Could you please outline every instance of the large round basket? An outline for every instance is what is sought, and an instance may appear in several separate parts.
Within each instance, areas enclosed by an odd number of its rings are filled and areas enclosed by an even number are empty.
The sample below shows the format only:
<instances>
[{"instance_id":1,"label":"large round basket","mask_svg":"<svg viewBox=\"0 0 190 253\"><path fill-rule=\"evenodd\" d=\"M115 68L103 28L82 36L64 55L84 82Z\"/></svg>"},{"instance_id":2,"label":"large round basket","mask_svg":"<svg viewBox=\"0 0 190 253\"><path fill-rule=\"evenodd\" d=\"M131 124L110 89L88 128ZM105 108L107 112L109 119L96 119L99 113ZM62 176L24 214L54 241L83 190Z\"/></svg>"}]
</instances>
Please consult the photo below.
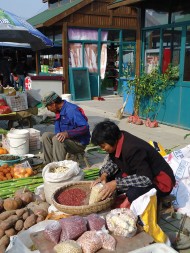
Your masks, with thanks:
<instances>
[{"instance_id":1,"label":"large round basket","mask_svg":"<svg viewBox=\"0 0 190 253\"><path fill-rule=\"evenodd\" d=\"M88 195L90 195L90 188L91 182L89 181L80 181L78 182L70 183L62 187L57 189L52 195L52 202L53 204L58 210L68 214L77 215L85 215L93 213L95 213L109 209L113 204L114 202L115 197L114 196L106 199L102 201L93 204L87 205L77 206L73 206L63 205L57 202L57 197L60 193L66 191L64 190L75 188L79 188L85 190ZM89 197L90 196L86 197L89 198Z\"/></svg>"}]
</instances>

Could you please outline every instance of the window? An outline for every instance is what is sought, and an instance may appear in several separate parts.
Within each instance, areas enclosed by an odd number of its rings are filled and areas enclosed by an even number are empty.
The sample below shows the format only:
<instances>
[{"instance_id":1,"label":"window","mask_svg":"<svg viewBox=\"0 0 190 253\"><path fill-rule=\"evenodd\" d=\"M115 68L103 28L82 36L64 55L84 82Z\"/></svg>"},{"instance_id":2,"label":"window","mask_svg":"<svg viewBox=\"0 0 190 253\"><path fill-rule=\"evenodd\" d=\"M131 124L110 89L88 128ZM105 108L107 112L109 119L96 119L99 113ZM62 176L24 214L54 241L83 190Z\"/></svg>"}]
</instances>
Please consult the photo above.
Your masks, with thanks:
<instances>
[{"instance_id":1,"label":"window","mask_svg":"<svg viewBox=\"0 0 190 253\"><path fill-rule=\"evenodd\" d=\"M172 13L172 22L174 23L188 21L190 20L190 10L185 10L187 11L181 11Z\"/></svg>"},{"instance_id":2,"label":"window","mask_svg":"<svg viewBox=\"0 0 190 253\"><path fill-rule=\"evenodd\" d=\"M184 70L184 81L190 81L190 70L189 72L190 66L190 26L187 27L186 36L186 42L185 49Z\"/></svg>"},{"instance_id":3,"label":"window","mask_svg":"<svg viewBox=\"0 0 190 253\"><path fill-rule=\"evenodd\" d=\"M163 32L163 46L162 65L162 70L164 73L167 69L169 64L170 64L174 67L175 66L176 68L177 66L176 71L180 71L178 69L180 62L180 58L181 40L181 32L182 28L180 26L179 28L175 28L165 29ZM177 78L179 78L179 73L175 73L177 74Z\"/></svg>"},{"instance_id":4,"label":"window","mask_svg":"<svg viewBox=\"0 0 190 253\"><path fill-rule=\"evenodd\" d=\"M128 42L134 41L135 43L136 39L136 31L130 30L124 30L122 31L123 37L123 41Z\"/></svg>"},{"instance_id":5,"label":"window","mask_svg":"<svg viewBox=\"0 0 190 253\"><path fill-rule=\"evenodd\" d=\"M158 29L159 30L150 31L146 32L145 37L145 49L156 49L160 47L160 30Z\"/></svg>"},{"instance_id":6,"label":"window","mask_svg":"<svg viewBox=\"0 0 190 253\"><path fill-rule=\"evenodd\" d=\"M119 43L120 39L120 35L119 37L120 33L120 30L109 30L108 33L108 41L118 41Z\"/></svg>"},{"instance_id":7,"label":"window","mask_svg":"<svg viewBox=\"0 0 190 253\"><path fill-rule=\"evenodd\" d=\"M169 14L166 12L159 12L151 9L147 9L145 13L145 27L148 27L160 25L168 24L168 20Z\"/></svg>"}]
</instances>

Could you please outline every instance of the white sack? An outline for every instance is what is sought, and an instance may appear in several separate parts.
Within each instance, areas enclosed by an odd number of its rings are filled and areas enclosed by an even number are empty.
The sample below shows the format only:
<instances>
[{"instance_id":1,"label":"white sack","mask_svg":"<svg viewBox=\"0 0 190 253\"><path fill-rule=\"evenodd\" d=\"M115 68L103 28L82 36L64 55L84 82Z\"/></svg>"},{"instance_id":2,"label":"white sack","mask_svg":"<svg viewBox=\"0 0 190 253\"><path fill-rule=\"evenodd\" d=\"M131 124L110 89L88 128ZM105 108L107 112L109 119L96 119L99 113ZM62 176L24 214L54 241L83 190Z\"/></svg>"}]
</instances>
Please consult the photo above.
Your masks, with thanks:
<instances>
[{"instance_id":1,"label":"white sack","mask_svg":"<svg viewBox=\"0 0 190 253\"><path fill-rule=\"evenodd\" d=\"M70 160L66 160L58 162L53 162L46 165L43 170L42 172L42 176L45 182L60 182L68 180L73 177L77 175L78 175L81 170L77 162ZM49 172L51 168L61 167L59 166L64 166L69 168L66 171L57 173Z\"/></svg>"},{"instance_id":2,"label":"white sack","mask_svg":"<svg viewBox=\"0 0 190 253\"><path fill-rule=\"evenodd\" d=\"M176 184L171 193L172 194L176 197L176 199L173 203L174 207L175 208L180 212L184 214L186 213L189 217L190 215L190 145L189 145L179 150L175 151L164 157L165 159L172 169L174 173L176 181Z\"/></svg>"}]
</instances>

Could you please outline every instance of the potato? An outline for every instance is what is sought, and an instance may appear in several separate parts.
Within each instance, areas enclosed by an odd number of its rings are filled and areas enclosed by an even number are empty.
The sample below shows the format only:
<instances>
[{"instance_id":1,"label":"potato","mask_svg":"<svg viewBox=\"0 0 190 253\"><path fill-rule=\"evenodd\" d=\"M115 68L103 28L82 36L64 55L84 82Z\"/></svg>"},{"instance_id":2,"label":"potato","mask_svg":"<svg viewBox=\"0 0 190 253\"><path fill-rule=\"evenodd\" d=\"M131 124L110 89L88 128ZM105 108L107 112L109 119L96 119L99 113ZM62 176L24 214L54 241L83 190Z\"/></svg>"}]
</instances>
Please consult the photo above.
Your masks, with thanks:
<instances>
[{"instance_id":1,"label":"potato","mask_svg":"<svg viewBox=\"0 0 190 253\"><path fill-rule=\"evenodd\" d=\"M16 212L16 214L19 218L23 216L24 212L28 210L25 208L20 208L22 209L17 209Z\"/></svg>"},{"instance_id":2,"label":"potato","mask_svg":"<svg viewBox=\"0 0 190 253\"><path fill-rule=\"evenodd\" d=\"M0 240L0 245L6 248L9 244L10 240L10 238L6 235L4 235Z\"/></svg>"},{"instance_id":3,"label":"potato","mask_svg":"<svg viewBox=\"0 0 190 253\"><path fill-rule=\"evenodd\" d=\"M20 199L21 199L24 205L26 205L32 202L34 198L34 194L31 192L26 192L20 195Z\"/></svg>"},{"instance_id":4,"label":"potato","mask_svg":"<svg viewBox=\"0 0 190 253\"><path fill-rule=\"evenodd\" d=\"M15 210L10 210L12 211L4 211L4 212L0 214L0 221L4 221L5 220L12 215L16 214L15 213Z\"/></svg>"},{"instance_id":5,"label":"potato","mask_svg":"<svg viewBox=\"0 0 190 253\"><path fill-rule=\"evenodd\" d=\"M19 197L20 199L20 197L23 193L30 192L31 192L28 188L24 187L25 188L21 188L16 191L15 191L14 195L15 197Z\"/></svg>"},{"instance_id":6,"label":"potato","mask_svg":"<svg viewBox=\"0 0 190 253\"><path fill-rule=\"evenodd\" d=\"M48 214L48 209L50 205L46 202L42 202L38 205L38 209L42 209L46 211Z\"/></svg>"},{"instance_id":7,"label":"potato","mask_svg":"<svg viewBox=\"0 0 190 253\"><path fill-rule=\"evenodd\" d=\"M28 209L27 212L26 210L22 216L22 219L25 220L30 216Z\"/></svg>"},{"instance_id":8,"label":"potato","mask_svg":"<svg viewBox=\"0 0 190 253\"><path fill-rule=\"evenodd\" d=\"M11 216L4 221L1 222L1 228L5 230L9 230L8 229L13 227L16 223L18 219L17 215L13 215Z\"/></svg>"},{"instance_id":9,"label":"potato","mask_svg":"<svg viewBox=\"0 0 190 253\"><path fill-rule=\"evenodd\" d=\"M0 245L0 253L5 253L6 247L5 245Z\"/></svg>"},{"instance_id":10,"label":"potato","mask_svg":"<svg viewBox=\"0 0 190 253\"><path fill-rule=\"evenodd\" d=\"M48 213L43 209L35 209L34 212L35 215L39 216L43 216L45 220L46 216L47 218Z\"/></svg>"},{"instance_id":11,"label":"potato","mask_svg":"<svg viewBox=\"0 0 190 253\"><path fill-rule=\"evenodd\" d=\"M4 201L1 197L0 200L0 211L1 213L4 209L3 205Z\"/></svg>"},{"instance_id":12,"label":"potato","mask_svg":"<svg viewBox=\"0 0 190 253\"><path fill-rule=\"evenodd\" d=\"M23 229L24 225L24 221L22 220L18 220L15 225L15 230L17 231L21 231Z\"/></svg>"},{"instance_id":13,"label":"potato","mask_svg":"<svg viewBox=\"0 0 190 253\"><path fill-rule=\"evenodd\" d=\"M46 202L42 202L38 203L34 202L32 202L28 204L27 207L27 208L33 212L37 209L38 211L38 209L42 209L46 211L48 214L48 209L50 205Z\"/></svg>"},{"instance_id":14,"label":"potato","mask_svg":"<svg viewBox=\"0 0 190 253\"><path fill-rule=\"evenodd\" d=\"M5 230L1 228L0 229L0 240L5 234Z\"/></svg>"},{"instance_id":15,"label":"potato","mask_svg":"<svg viewBox=\"0 0 190 253\"><path fill-rule=\"evenodd\" d=\"M35 214L31 214L24 222L24 228L27 229L34 225L35 223L36 225L37 216Z\"/></svg>"},{"instance_id":16,"label":"potato","mask_svg":"<svg viewBox=\"0 0 190 253\"><path fill-rule=\"evenodd\" d=\"M15 210L21 208L23 204L22 200L20 198L14 197L16 198L8 198L4 200L3 206L6 211L11 210Z\"/></svg>"},{"instance_id":17,"label":"potato","mask_svg":"<svg viewBox=\"0 0 190 253\"><path fill-rule=\"evenodd\" d=\"M38 223L45 220L46 219L42 216L38 216L36 222L37 223Z\"/></svg>"},{"instance_id":18,"label":"potato","mask_svg":"<svg viewBox=\"0 0 190 253\"><path fill-rule=\"evenodd\" d=\"M15 229L13 228L9 228L11 229L5 230L5 234L9 237L15 235L16 233Z\"/></svg>"}]
</instances>

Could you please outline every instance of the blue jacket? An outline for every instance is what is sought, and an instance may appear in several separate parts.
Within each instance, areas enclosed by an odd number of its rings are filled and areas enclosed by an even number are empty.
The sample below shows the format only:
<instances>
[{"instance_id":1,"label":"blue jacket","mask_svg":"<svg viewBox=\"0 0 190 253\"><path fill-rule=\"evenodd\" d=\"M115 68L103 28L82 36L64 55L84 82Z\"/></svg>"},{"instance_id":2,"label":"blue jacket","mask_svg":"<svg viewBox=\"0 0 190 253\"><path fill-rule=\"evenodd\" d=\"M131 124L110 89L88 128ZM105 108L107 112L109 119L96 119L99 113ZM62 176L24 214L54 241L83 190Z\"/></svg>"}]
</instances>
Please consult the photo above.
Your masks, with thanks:
<instances>
[{"instance_id":1,"label":"blue jacket","mask_svg":"<svg viewBox=\"0 0 190 253\"><path fill-rule=\"evenodd\" d=\"M90 136L89 125L86 116L81 112L82 110L80 107L65 100L64 99L64 103L59 115L55 122L55 132L56 134L60 132L67 131L68 134L70 139L73 139L79 142L83 145L88 145L90 141Z\"/></svg>"}]
</instances>

